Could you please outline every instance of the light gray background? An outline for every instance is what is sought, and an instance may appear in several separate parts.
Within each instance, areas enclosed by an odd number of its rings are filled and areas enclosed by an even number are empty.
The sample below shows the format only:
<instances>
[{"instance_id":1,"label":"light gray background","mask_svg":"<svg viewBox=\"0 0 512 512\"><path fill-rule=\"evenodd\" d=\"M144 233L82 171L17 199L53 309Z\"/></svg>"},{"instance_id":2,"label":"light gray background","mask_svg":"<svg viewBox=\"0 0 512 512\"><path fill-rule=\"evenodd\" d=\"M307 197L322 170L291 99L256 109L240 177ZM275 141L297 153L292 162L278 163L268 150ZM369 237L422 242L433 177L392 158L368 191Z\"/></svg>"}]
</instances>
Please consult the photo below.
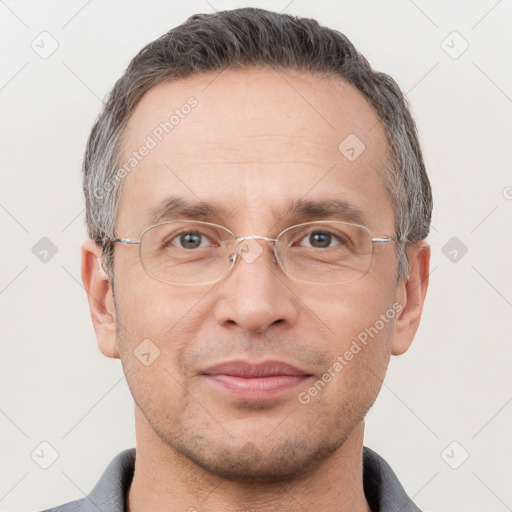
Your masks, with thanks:
<instances>
[{"instance_id":1,"label":"light gray background","mask_svg":"<svg viewBox=\"0 0 512 512\"><path fill-rule=\"evenodd\" d=\"M408 354L393 359L380 396L367 420L366 443L387 459L419 507L438 512L512 510L512 488L510 484L512 390L510 373L512 349L512 174L511 170L512 80L510 68L512 1L506 0L431 2L424 0L360 1L192 1L187 2L88 0L28 2L1 0L0 7L1 58L0 62L1 150L0 223L1 227L0 316L1 333L0 450L0 508L4 511L31 511L77 499L89 492L108 463L120 450L134 446L133 405L119 361L106 359L98 351L80 275L79 247L84 236L80 167L86 139L104 98L133 55L144 45L195 13L252 5L312 17L345 33L376 68L391 74L406 92L416 117L434 191L435 205L431 242L433 250L431 283L420 330ZM44 264L31 249L43 237L48 237L59 251ZM50 463L51 451L42 441L52 444L59 458L46 470L33 461ZM37 54L51 49L51 40L42 31L47 31L60 45L46 60Z\"/></svg>"}]
</instances>

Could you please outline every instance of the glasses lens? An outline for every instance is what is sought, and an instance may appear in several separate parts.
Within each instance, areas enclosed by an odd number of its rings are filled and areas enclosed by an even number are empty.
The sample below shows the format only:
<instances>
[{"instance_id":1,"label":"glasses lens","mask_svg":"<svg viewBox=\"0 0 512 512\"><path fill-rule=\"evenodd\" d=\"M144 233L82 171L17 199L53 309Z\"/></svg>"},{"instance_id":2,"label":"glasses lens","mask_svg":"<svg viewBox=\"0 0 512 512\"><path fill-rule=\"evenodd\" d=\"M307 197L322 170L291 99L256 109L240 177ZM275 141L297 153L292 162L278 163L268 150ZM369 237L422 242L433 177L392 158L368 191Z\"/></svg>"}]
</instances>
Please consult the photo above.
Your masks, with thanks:
<instances>
[{"instance_id":1,"label":"glasses lens","mask_svg":"<svg viewBox=\"0 0 512 512\"><path fill-rule=\"evenodd\" d=\"M370 232L364 227L347 223L334 221L328 222L319 221L295 226L284 231L280 236L277 245L278 256L284 271L291 277L297 280L310 283L325 284L342 284L354 281L365 275L370 267L373 251L373 245Z\"/></svg>"},{"instance_id":2,"label":"glasses lens","mask_svg":"<svg viewBox=\"0 0 512 512\"><path fill-rule=\"evenodd\" d=\"M232 265L229 255L234 252L235 240L229 231L213 224L192 221L190 222L172 222L160 224L150 228L142 234L140 247L142 264L149 275L163 282L178 284L205 284L217 281L229 271Z\"/></svg>"}]
</instances>

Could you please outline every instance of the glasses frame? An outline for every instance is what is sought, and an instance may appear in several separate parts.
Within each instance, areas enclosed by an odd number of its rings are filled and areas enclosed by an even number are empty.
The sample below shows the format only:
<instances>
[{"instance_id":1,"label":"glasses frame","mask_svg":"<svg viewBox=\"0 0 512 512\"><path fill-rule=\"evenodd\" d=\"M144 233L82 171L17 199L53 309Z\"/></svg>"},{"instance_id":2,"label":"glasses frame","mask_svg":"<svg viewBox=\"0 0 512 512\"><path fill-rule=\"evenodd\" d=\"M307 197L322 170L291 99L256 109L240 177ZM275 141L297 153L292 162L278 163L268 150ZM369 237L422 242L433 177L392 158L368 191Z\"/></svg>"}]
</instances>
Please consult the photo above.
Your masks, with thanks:
<instances>
[{"instance_id":1,"label":"glasses frame","mask_svg":"<svg viewBox=\"0 0 512 512\"><path fill-rule=\"evenodd\" d=\"M240 258L240 248L242 243L247 240L264 240L273 243L274 256L273 261L278 263L280 268L290 279L308 284L321 285L342 285L357 281L366 275L370 270L374 252L374 244L383 244L391 242L397 242L398 238L394 235L389 237L374 237L367 227L359 224L331 219L306 222L290 226L279 233L276 238L271 238L258 235L250 235L238 237L227 227L217 224L204 221L188 220L180 220L166 221L155 224L148 227L143 230L138 239L121 238L112 236L106 238L107 241L129 245L139 245L139 257L145 272L152 278L163 283L184 286L200 286L210 284L214 284L225 278L234 268ZM372 251L369 266L365 273L353 280L339 283L321 283L306 281L296 278L288 274L281 261L277 249L277 243L280 237L288 231L297 227L314 224L323 224L329 222L337 223L361 228L369 233L372 244ZM146 268L142 260L141 247L141 242L145 233L154 228L163 225L176 223L187 223L202 224L220 228L231 234L236 244L234 253L229 256L231 265L224 275L215 280L206 282L196 283L176 283L160 279L151 274Z\"/></svg>"}]
</instances>

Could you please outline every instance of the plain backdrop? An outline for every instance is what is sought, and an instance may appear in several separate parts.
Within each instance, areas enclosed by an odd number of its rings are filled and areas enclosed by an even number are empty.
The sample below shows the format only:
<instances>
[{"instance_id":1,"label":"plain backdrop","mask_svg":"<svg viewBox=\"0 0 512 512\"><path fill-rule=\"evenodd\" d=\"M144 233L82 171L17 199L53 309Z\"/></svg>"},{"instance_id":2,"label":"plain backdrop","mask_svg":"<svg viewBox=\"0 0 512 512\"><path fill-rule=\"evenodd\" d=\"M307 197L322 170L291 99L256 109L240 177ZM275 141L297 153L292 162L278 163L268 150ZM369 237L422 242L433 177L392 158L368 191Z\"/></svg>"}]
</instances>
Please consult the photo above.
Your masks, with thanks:
<instances>
[{"instance_id":1,"label":"plain backdrop","mask_svg":"<svg viewBox=\"0 0 512 512\"><path fill-rule=\"evenodd\" d=\"M375 67L392 75L407 94L418 125L434 193L431 282L420 330L408 354L392 359L383 389L367 420L365 444L379 452L390 463L406 489L422 509L443 512L512 511L511 465L512 389L511 373L512 339L512 151L512 81L510 59L512 52L512 2L491 0L434 2L425 0L361 1L258 1L196 0L187 2L90 0L44 1L1 0L0 5L0 63L1 147L0 224L1 228L0 307L1 345L0 370L0 510L5 511L32 511L80 498L90 491L110 460L121 450L135 446L133 405L119 361L104 358L98 350L80 274L80 244L86 235L80 169L86 139L106 94L140 48L195 13L246 6L257 6L313 18L346 34Z\"/></svg>"}]
</instances>

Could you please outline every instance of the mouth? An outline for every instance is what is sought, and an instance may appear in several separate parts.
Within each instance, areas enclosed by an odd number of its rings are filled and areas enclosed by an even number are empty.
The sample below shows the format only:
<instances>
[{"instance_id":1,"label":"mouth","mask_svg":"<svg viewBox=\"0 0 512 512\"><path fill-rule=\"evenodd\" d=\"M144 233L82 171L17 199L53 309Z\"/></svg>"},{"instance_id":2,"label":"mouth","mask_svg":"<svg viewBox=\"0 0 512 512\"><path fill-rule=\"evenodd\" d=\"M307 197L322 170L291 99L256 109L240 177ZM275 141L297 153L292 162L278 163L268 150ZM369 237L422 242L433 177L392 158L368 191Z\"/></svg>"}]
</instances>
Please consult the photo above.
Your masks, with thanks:
<instances>
[{"instance_id":1,"label":"mouth","mask_svg":"<svg viewBox=\"0 0 512 512\"><path fill-rule=\"evenodd\" d=\"M247 401L259 401L274 398L289 391L303 383L312 376L306 372L292 365L279 361L269 361L253 364L240 360L221 363L205 370L200 374L205 377L208 383L216 389L233 397Z\"/></svg>"}]
</instances>

